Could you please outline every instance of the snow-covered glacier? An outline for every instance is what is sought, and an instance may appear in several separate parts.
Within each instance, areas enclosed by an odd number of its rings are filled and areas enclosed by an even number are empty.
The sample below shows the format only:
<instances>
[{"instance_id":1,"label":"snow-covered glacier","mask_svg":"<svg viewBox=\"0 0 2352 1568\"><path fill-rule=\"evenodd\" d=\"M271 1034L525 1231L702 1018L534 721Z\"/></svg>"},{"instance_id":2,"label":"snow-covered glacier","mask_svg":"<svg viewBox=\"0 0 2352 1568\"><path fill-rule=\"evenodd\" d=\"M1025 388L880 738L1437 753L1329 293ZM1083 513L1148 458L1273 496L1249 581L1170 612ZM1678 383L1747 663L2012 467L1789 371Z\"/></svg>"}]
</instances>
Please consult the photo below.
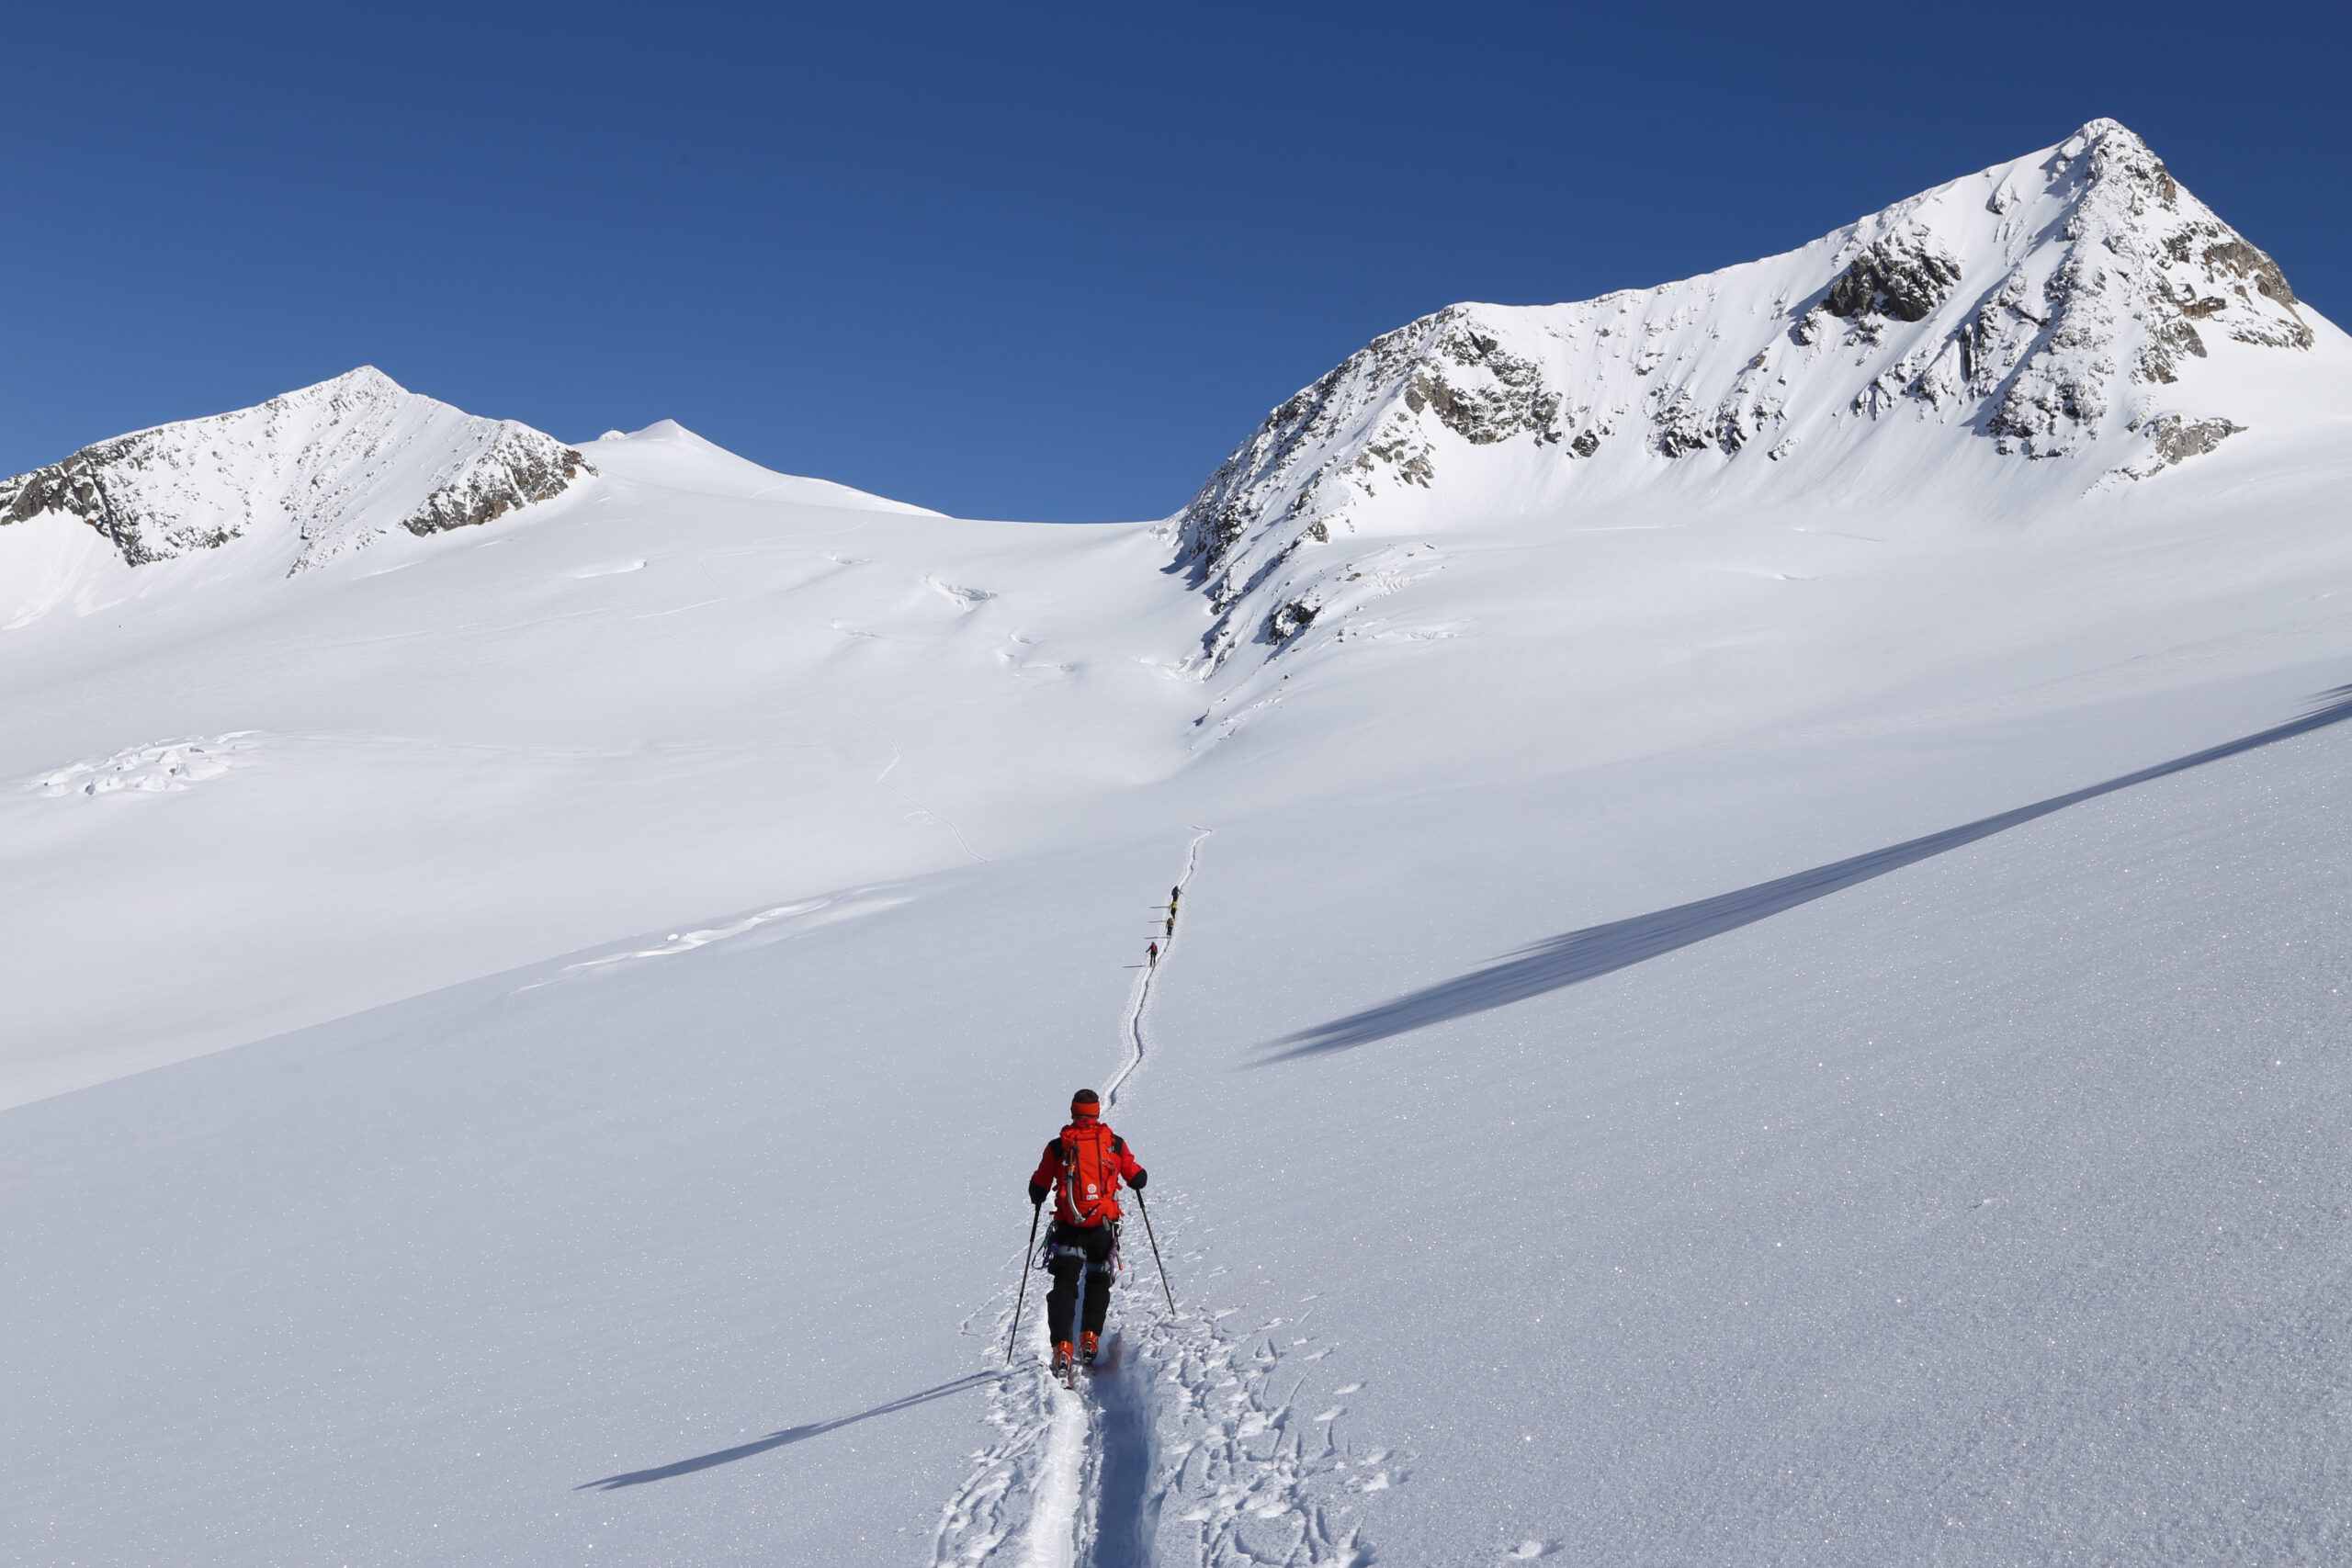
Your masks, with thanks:
<instances>
[{"instance_id":1,"label":"snow-covered glacier","mask_svg":"<svg viewBox=\"0 0 2352 1568\"><path fill-rule=\"evenodd\" d=\"M1935 188L1786 255L1578 305L1453 307L1383 337L1275 412L1174 518L1080 526L961 519L756 465L670 423L571 442L447 408L364 370L250 410L103 442L0 490L0 948L13 964L0 1033L0 1331L16 1355L0 1561L170 1565L306 1562L1069 1565L2305 1563L2344 1556L2346 1246L2352 740L2352 348L2121 127L2098 120L2050 149ZM1151 1234L1127 1233L1107 1367L1078 1393L1042 1375L1035 1280L1008 1361L1036 1151L1083 1084L1150 1170Z\"/></svg>"}]
</instances>

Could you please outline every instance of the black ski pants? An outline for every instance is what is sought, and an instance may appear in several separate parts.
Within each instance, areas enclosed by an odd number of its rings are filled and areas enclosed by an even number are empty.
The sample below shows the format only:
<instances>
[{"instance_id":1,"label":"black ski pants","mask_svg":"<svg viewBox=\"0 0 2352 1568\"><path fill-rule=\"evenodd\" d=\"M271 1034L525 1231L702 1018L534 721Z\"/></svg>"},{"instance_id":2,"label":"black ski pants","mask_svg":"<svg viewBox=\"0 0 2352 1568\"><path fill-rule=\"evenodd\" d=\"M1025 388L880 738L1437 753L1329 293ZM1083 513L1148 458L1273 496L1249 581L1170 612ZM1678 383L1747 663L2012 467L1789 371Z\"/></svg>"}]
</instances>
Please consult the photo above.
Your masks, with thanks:
<instances>
[{"instance_id":1,"label":"black ski pants","mask_svg":"<svg viewBox=\"0 0 2352 1568\"><path fill-rule=\"evenodd\" d=\"M1074 1340L1073 1320L1080 1315L1081 1281L1083 1288L1082 1326L1086 1332L1100 1334L1104 1322L1116 1262L1117 1224L1114 1222L1091 1226L1070 1226L1057 1219L1048 1234L1048 1264L1054 1281L1046 1301L1049 1337L1056 1342Z\"/></svg>"}]
</instances>

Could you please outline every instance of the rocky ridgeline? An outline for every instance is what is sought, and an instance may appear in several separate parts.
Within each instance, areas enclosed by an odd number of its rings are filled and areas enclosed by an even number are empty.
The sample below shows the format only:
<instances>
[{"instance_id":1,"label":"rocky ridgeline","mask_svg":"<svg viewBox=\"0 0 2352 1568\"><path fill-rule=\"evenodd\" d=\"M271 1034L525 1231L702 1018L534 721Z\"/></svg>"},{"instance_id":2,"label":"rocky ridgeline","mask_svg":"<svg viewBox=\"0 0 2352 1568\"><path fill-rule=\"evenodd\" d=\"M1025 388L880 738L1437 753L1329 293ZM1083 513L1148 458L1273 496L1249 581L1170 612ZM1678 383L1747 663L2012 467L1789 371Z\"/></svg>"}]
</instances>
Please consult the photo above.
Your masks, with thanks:
<instances>
[{"instance_id":1,"label":"rocky ridgeline","mask_svg":"<svg viewBox=\"0 0 2352 1568\"><path fill-rule=\"evenodd\" d=\"M0 525L37 526L51 521L80 523L105 536L129 565L141 566L254 538L283 544L289 574L315 566L399 529L419 536L483 524L515 509L552 499L594 470L580 452L519 423L479 418L405 389L370 367L244 410L163 426L96 443L53 465L0 481Z\"/></svg>"},{"instance_id":2,"label":"rocky ridgeline","mask_svg":"<svg viewBox=\"0 0 2352 1568\"><path fill-rule=\"evenodd\" d=\"M2152 151L2122 126L2101 119L2044 152L1921 194L1798 251L1680 283L1551 308L1456 305L1377 339L1272 413L1169 526L1178 563L1209 596L1217 616L1203 645L1204 667L1251 642L1278 648L1348 595L1346 562L1316 558L1344 532L1391 536L1433 527L1506 493L1519 505L1566 506L1601 473L1618 496L1700 465L1782 491L1865 454L1876 427L1929 424L2024 464L2105 454L2088 477L2147 478L2245 428L2221 409L2163 406L2220 344L2289 352L2310 348L2314 336L2278 266L2180 186Z\"/></svg>"}]
</instances>

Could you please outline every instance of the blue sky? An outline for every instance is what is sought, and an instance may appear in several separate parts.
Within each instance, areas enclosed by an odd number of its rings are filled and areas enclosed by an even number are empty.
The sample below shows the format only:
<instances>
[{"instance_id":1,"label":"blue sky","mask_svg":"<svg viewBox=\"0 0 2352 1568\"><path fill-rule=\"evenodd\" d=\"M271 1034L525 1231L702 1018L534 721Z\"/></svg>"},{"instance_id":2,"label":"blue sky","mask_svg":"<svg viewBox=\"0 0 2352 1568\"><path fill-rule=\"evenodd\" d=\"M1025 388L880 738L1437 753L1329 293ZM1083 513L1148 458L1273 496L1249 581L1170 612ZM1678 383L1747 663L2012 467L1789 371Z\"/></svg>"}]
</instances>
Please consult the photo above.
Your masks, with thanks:
<instances>
[{"instance_id":1,"label":"blue sky","mask_svg":"<svg viewBox=\"0 0 2352 1568\"><path fill-rule=\"evenodd\" d=\"M2301 296L2344 321L2351 32L2335 7L1193 4L1187 7L673 5L134 6L96 4L12 10L0 194L6 375L0 377L0 474L35 466L119 431L242 406L368 362L430 395L576 439L669 416L754 459L967 515L1070 520L1156 516L1174 509L1272 405L1379 333L1457 299L1547 303L1679 277L1790 247L1916 190L2052 141L2098 114L2139 130L2189 186L2278 259Z\"/></svg>"}]
</instances>

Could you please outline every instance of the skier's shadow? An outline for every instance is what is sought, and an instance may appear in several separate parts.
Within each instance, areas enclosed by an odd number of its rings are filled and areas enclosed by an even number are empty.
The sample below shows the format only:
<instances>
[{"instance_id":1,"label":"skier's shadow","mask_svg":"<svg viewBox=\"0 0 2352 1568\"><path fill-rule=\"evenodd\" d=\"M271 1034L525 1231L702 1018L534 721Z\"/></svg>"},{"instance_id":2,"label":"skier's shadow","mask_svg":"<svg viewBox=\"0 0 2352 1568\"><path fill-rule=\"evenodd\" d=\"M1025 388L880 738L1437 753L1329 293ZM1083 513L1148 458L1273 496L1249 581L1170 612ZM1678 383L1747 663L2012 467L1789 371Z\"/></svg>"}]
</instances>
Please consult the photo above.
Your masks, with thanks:
<instances>
[{"instance_id":1,"label":"skier's shadow","mask_svg":"<svg viewBox=\"0 0 2352 1568\"><path fill-rule=\"evenodd\" d=\"M1609 974L1729 931L2080 803L2352 719L2352 685L2321 693L2318 706L2299 719L2093 785L1907 841L1692 903L1554 936L1486 967L1275 1041L1281 1049L1261 1065L1351 1048L1509 1004Z\"/></svg>"},{"instance_id":2,"label":"skier's shadow","mask_svg":"<svg viewBox=\"0 0 2352 1568\"><path fill-rule=\"evenodd\" d=\"M1006 1376L1001 1371L975 1373L895 1400L857 1414L785 1429L745 1444L650 1469L614 1475L577 1486L575 1490L613 1490L673 1478L754 1456L776 1449L820 1437L851 1425L980 1387Z\"/></svg>"}]
</instances>

